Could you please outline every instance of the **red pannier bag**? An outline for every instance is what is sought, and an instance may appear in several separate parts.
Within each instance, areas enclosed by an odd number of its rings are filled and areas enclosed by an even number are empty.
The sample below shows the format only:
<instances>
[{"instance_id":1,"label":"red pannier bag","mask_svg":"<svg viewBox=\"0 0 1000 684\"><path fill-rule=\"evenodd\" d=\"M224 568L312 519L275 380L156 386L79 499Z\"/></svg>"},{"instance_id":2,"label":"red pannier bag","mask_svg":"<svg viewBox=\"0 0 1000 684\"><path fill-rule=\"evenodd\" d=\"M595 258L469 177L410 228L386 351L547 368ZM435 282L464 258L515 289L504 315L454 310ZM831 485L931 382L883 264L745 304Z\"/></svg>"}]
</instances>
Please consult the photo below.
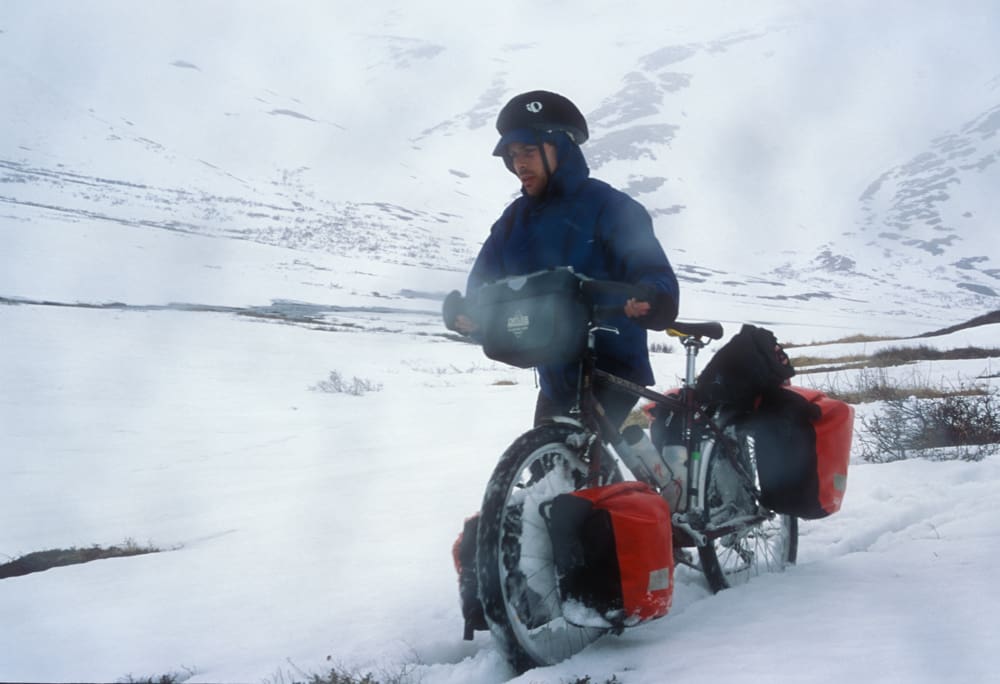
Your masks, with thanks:
<instances>
[{"instance_id":1,"label":"red pannier bag","mask_svg":"<svg viewBox=\"0 0 1000 684\"><path fill-rule=\"evenodd\" d=\"M452 549L453 562L459 579L459 594L464 623L463 639L472 641L474 631L489 630L483 607L478 597L478 583L476 575L476 541L480 517L478 513L465 520L462 531L454 543Z\"/></svg>"},{"instance_id":2,"label":"red pannier bag","mask_svg":"<svg viewBox=\"0 0 1000 684\"><path fill-rule=\"evenodd\" d=\"M594 610L612 628L622 628L666 615L672 602L674 568L669 505L652 488L641 482L629 481L560 495L544 505L542 511L549 528L564 616L571 623L597 627L587 616Z\"/></svg>"},{"instance_id":3,"label":"red pannier bag","mask_svg":"<svg viewBox=\"0 0 1000 684\"><path fill-rule=\"evenodd\" d=\"M854 410L849 404L831 398L816 390L792 386L787 386L763 395L750 420L762 496L761 503L776 512L808 519L822 518L839 511L845 493L853 430Z\"/></svg>"}]
</instances>

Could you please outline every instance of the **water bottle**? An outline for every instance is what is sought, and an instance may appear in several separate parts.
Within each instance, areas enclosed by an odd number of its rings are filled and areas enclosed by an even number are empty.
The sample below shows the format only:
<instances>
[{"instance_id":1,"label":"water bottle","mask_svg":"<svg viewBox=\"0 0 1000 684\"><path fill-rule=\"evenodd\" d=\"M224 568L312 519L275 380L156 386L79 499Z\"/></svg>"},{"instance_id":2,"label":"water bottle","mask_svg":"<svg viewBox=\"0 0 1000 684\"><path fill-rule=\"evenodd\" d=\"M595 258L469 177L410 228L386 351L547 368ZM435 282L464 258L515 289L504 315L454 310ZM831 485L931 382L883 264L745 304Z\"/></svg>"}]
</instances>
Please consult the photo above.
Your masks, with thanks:
<instances>
[{"instance_id":1,"label":"water bottle","mask_svg":"<svg viewBox=\"0 0 1000 684\"><path fill-rule=\"evenodd\" d=\"M669 474L665 469L665 465L658 452L643 429L637 425L630 425L623 430L622 434L630 450L634 456L641 464L640 470L647 474L650 484L658 488L663 487L670 479Z\"/></svg>"},{"instance_id":2,"label":"water bottle","mask_svg":"<svg viewBox=\"0 0 1000 684\"><path fill-rule=\"evenodd\" d=\"M642 448L641 441L637 440L633 437L633 441L639 441L638 447L633 447L629 442L627 435L632 436L628 428L623 433L623 439L612 443L615 451L635 477L640 481L655 487L659 486L653 473L647 466L644 459L638 452Z\"/></svg>"},{"instance_id":3,"label":"water bottle","mask_svg":"<svg viewBox=\"0 0 1000 684\"><path fill-rule=\"evenodd\" d=\"M687 509L687 449L682 445L667 445L658 451L643 429L636 425L625 427L622 433L623 440L614 446L619 455L638 480L645 482L658 489L661 495L667 502L674 513Z\"/></svg>"}]
</instances>

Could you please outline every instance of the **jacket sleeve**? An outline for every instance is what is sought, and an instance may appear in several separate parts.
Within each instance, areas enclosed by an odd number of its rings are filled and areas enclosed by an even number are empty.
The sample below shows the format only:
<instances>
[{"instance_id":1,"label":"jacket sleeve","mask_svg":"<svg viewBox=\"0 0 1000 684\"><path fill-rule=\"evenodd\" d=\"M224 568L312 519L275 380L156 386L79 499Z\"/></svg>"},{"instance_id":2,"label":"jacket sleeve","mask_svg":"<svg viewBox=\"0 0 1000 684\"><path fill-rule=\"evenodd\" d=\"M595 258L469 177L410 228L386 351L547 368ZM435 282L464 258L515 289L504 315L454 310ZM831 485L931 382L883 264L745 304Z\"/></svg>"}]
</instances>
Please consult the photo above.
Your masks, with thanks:
<instances>
[{"instance_id":1,"label":"jacket sleeve","mask_svg":"<svg viewBox=\"0 0 1000 684\"><path fill-rule=\"evenodd\" d=\"M489 236L482 245L467 279L466 288L466 297L474 298L479 287L500 277L502 262L497 238L494 231Z\"/></svg>"},{"instance_id":2,"label":"jacket sleeve","mask_svg":"<svg viewBox=\"0 0 1000 684\"><path fill-rule=\"evenodd\" d=\"M493 225L489 235L482 245L467 279L466 288L466 296L463 302L462 312L478 324L480 319L478 301L479 290L481 286L506 276L502 253L509 218L510 206L501 216ZM482 342L482 332L478 330L467 335L477 341Z\"/></svg>"},{"instance_id":3,"label":"jacket sleeve","mask_svg":"<svg viewBox=\"0 0 1000 684\"><path fill-rule=\"evenodd\" d=\"M483 243L467 279L466 290L466 298L475 298L476 292L482 285L496 280L505 276L502 254L502 249L514 205L509 205L498 220L491 227L490 234Z\"/></svg>"},{"instance_id":4,"label":"jacket sleeve","mask_svg":"<svg viewBox=\"0 0 1000 684\"><path fill-rule=\"evenodd\" d=\"M601 236L611 260L611 271L615 279L649 288L652 311L646 316L637 320L643 327L663 330L676 319L679 302L679 288L677 278L661 245L654 233L650 216L643 206L626 195L620 193L606 209L602 218Z\"/></svg>"}]
</instances>

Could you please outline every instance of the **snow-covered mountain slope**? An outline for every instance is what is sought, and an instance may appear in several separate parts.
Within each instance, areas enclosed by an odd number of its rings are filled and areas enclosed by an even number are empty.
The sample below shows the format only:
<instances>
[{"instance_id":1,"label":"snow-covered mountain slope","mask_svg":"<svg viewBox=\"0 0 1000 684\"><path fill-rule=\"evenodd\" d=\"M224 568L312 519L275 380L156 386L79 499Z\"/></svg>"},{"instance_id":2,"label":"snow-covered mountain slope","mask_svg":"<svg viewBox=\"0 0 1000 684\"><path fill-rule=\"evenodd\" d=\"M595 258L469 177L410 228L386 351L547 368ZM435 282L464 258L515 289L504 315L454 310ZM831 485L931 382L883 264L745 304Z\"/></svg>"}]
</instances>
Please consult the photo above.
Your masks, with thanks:
<instances>
[{"instance_id":1,"label":"snow-covered mountain slope","mask_svg":"<svg viewBox=\"0 0 1000 684\"><path fill-rule=\"evenodd\" d=\"M1000 205L996 191L996 166L1000 160L1000 104L930 142L926 150L881 175L861 196L866 216L861 228L873 247L880 247L885 260L901 264L918 261L918 249L938 259L941 279L953 281L958 288L993 297L998 296L1000 271L996 263L996 250L1000 242L995 227Z\"/></svg>"},{"instance_id":2,"label":"snow-covered mountain slope","mask_svg":"<svg viewBox=\"0 0 1000 684\"><path fill-rule=\"evenodd\" d=\"M179 3L153 11L82 2L58 7L5 6L0 14L0 76L8 104L2 112L6 143L0 154L0 197L4 235L52 221L78 231L91 221L247 240L294 249L459 273L467 268L491 222L517 187L491 156L494 114L509 96L526 88L547 87L571 95L590 118L593 139L584 146L595 174L633 193L647 207L684 283L684 315L699 318L732 318L725 302L734 299L744 318L765 321L773 309L798 308L835 326L914 332L955 322L996 307L996 124L1000 85L994 4L973 1L961 11L930 5L850 3L810 7L783 1L750 8L719 2L692 7L651 2L568 10L562 2L531 4L531 22L518 5L474 13L447 5L303 3L287 8Z\"/></svg>"}]
</instances>

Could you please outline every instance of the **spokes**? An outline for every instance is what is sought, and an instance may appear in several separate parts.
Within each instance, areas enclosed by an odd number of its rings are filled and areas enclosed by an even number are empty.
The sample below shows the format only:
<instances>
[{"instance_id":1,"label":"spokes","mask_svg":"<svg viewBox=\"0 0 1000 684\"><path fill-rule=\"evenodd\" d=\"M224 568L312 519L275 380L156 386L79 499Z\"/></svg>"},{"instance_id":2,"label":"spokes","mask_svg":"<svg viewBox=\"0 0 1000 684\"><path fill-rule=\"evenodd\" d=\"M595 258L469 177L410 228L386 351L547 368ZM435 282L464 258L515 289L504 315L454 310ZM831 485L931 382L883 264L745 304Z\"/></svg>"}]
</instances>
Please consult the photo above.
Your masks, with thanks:
<instances>
[{"instance_id":1,"label":"spokes","mask_svg":"<svg viewBox=\"0 0 1000 684\"><path fill-rule=\"evenodd\" d=\"M716 542L716 551L721 569L730 584L742 583L757 575L782 570L789 562L789 544L791 531L786 516L776 516L771 519L737 534L727 535Z\"/></svg>"},{"instance_id":2,"label":"spokes","mask_svg":"<svg viewBox=\"0 0 1000 684\"><path fill-rule=\"evenodd\" d=\"M518 637L519 642L541 662L557 662L577 652L604 632L600 629L584 628L569 624L562 615L553 555L547 527L541 512L542 505L559 495L577 490L585 484L588 471L587 466L570 448L562 444L550 443L539 449L524 461L505 505L502 527L504 531L500 562L505 598L511 625Z\"/></svg>"},{"instance_id":3,"label":"spokes","mask_svg":"<svg viewBox=\"0 0 1000 684\"><path fill-rule=\"evenodd\" d=\"M714 591L745 582L760 574L780 571L795 560L797 537L797 522L793 517L772 513L759 505L760 495L757 479L755 444L751 436L732 424L725 429L725 438L713 442L706 481L705 504L706 534L711 538L715 534L724 533L699 550L699 558L710 585Z\"/></svg>"}]
</instances>

